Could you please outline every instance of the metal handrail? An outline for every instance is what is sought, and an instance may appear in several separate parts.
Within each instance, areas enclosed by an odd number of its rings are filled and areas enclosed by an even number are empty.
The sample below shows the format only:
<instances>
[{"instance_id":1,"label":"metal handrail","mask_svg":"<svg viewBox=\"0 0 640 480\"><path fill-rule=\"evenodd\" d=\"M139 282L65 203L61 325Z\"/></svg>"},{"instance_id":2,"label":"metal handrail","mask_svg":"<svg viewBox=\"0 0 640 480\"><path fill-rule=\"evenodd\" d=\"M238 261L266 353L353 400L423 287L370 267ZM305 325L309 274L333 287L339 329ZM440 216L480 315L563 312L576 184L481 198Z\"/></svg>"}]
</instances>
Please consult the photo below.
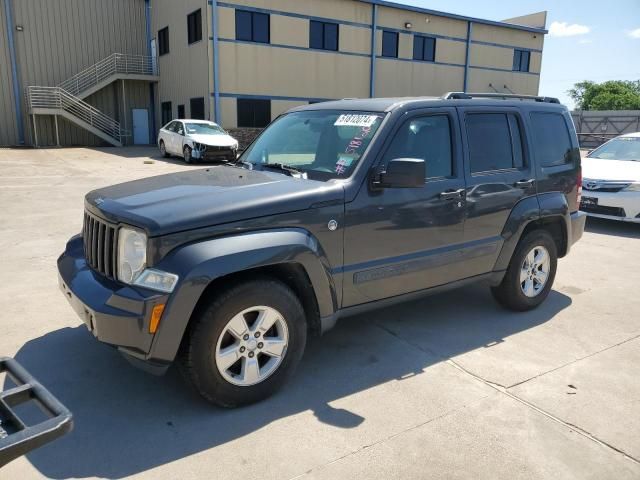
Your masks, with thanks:
<instances>
[{"instance_id":1,"label":"metal handrail","mask_svg":"<svg viewBox=\"0 0 640 480\"><path fill-rule=\"evenodd\" d=\"M58 85L61 88L74 95L78 95L84 91L98 84L102 81L118 73L125 74L133 74L157 76L159 73L158 64L155 58L151 56L114 53L76 74Z\"/></svg>"},{"instance_id":2,"label":"metal handrail","mask_svg":"<svg viewBox=\"0 0 640 480\"><path fill-rule=\"evenodd\" d=\"M27 103L31 109L35 108L56 109L63 110L79 118L90 125L120 142L126 134L119 123L96 108L77 97L71 94L61 87L51 87L29 86L26 91Z\"/></svg>"}]
</instances>

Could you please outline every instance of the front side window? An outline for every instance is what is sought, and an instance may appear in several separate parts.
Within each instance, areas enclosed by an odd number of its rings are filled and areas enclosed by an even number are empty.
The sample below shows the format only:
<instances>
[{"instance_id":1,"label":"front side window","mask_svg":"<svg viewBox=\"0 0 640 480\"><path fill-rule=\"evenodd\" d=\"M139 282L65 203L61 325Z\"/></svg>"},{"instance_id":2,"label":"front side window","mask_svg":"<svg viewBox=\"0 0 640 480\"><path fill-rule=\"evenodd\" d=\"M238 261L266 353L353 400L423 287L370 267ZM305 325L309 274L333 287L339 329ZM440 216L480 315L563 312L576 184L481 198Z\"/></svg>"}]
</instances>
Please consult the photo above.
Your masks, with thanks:
<instances>
[{"instance_id":1,"label":"front side window","mask_svg":"<svg viewBox=\"0 0 640 480\"><path fill-rule=\"evenodd\" d=\"M201 8L192 13L187 16L188 38L188 45L202 40L202 23Z\"/></svg>"},{"instance_id":2,"label":"front side window","mask_svg":"<svg viewBox=\"0 0 640 480\"><path fill-rule=\"evenodd\" d=\"M161 56L169 53L170 49L169 48L169 28L168 26L158 31L158 55Z\"/></svg>"},{"instance_id":3,"label":"front side window","mask_svg":"<svg viewBox=\"0 0 640 480\"><path fill-rule=\"evenodd\" d=\"M432 37L429 37L417 35L414 38L414 47L413 56L414 60L429 61L433 62L435 59L436 39Z\"/></svg>"},{"instance_id":4,"label":"front side window","mask_svg":"<svg viewBox=\"0 0 640 480\"><path fill-rule=\"evenodd\" d=\"M453 160L450 123L448 115L431 115L407 120L396 134L389 149L385 154L384 164L396 158L416 158L424 160L426 169L425 178L451 177L453 173Z\"/></svg>"},{"instance_id":5,"label":"front side window","mask_svg":"<svg viewBox=\"0 0 640 480\"><path fill-rule=\"evenodd\" d=\"M536 159L539 165L546 167L566 164L572 162L572 146L568 128L563 115L555 113L532 112L531 117L532 129L535 142Z\"/></svg>"},{"instance_id":6,"label":"front side window","mask_svg":"<svg viewBox=\"0 0 640 480\"><path fill-rule=\"evenodd\" d=\"M338 40L339 32L339 25L334 23L321 22L312 20L310 23L310 40L309 44L310 48L334 51L338 51L339 39Z\"/></svg>"},{"instance_id":7,"label":"front side window","mask_svg":"<svg viewBox=\"0 0 640 480\"><path fill-rule=\"evenodd\" d=\"M465 122L467 133L470 166L471 174L485 172L523 167L523 145L519 123L515 115L502 113L473 113L466 115Z\"/></svg>"},{"instance_id":8,"label":"front side window","mask_svg":"<svg viewBox=\"0 0 640 480\"><path fill-rule=\"evenodd\" d=\"M282 116L264 131L256 141L245 152L239 160L257 165L272 164L276 163L288 166L305 173L310 179L325 180L349 177L357 165L381 125L384 115L380 113L322 110L295 112Z\"/></svg>"},{"instance_id":9,"label":"front side window","mask_svg":"<svg viewBox=\"0 0 640 480\"><path fill-rule=\"evenodd\" d=\"M261 13L242 10L236 10L236 39L245 41L263 43L270 43L270 18L268 14Z\"/></svg>"},{"instance_id":10,"label":"front side window","mask_svg":"<svg viewBox=\"0 0 640 480\"><path fill-rule=\"evenodd\" d=\"M382 54L383 58L384 57L398 58L398 32L383 31Z\"/></svg>"},{"instance_id":11,"label":"front side window","mask_svg":"<svg viewBox=\"0 0 640 480\"><path fill-rule=\"evenodd\" d=\"M640 162L640 137L621 137L612 140L606 143L589 154L588 157L597 159L610 160L635 161Z\"/></svg>"},{"instance_id":12,"label":"front side window","mask_svg":"<svg viewBox=\"0 0 640 480\"><path fill-rule=\"evenodd\" d=\"M530 51L526 50L514 49L513 67L513 71L525 72L529 72L530 62Z\"/></svg>"}]
</instances>

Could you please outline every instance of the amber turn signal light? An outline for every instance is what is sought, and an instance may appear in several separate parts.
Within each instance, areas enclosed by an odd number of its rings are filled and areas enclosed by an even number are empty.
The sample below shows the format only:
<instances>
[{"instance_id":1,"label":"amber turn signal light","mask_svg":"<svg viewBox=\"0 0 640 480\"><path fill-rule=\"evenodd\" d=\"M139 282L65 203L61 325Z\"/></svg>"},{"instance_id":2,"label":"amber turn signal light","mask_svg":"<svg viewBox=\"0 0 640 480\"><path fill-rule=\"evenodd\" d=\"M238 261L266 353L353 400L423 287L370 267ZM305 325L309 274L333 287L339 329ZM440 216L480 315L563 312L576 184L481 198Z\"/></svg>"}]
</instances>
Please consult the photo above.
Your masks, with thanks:
<instances>
[{"instance_id":1,"label":"amber turn signal light","mask_svg":"<svg viewBox=\"0 0 640 480\"><path fill-rule=\"evenodd\" d=\"M165 306L164 304L159 304L153 307L152 313L149 325L149 333L155 334L158 328Z\"/></svg>"}]
</instances>

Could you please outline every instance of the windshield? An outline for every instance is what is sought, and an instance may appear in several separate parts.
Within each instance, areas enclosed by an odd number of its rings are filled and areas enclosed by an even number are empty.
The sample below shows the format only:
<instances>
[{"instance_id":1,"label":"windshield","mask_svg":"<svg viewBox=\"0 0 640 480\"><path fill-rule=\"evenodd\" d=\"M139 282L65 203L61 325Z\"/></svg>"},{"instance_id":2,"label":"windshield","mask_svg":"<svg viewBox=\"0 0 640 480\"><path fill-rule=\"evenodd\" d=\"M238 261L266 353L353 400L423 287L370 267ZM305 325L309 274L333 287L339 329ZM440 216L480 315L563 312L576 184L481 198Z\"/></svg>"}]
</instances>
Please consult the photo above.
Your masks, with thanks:
<instances>
[{"instance_id":1,"label":"windshield","mask_svg":"<svg viewBox=\"0 0 640 480\"><path fill-rule=\"evenodd\" d=\"M624 137L614 139L598 148L588 155L589 158L619 160L636 161L640 161L640 137Z\"/></svg>"},{"instance_id":2,"label":"windshield","mask_svg":"<svg viewBox=\"0 0 640 480\"><path fill-rule=\"evenodd\" d=\"M225 135L226 133L222 128L215 124L199 123L185 123L186 129L188 134L193 134L216 135Z\"/></svg>"},{"instance_id":3,"label":"windshield","mask_svg":"<svg viewBox=\"0 0 640 480\"><path fill-rule=\"evenodd\" d=\"M247 149L239 160L257 165L272 164L281 164L295 169L307 174L308 178L323 180L349 177L363 155L382 122L384 115L379 113L355 112L321 110L295 112L281 117L264 131L256 141Z\"/></svg>"}]
</instances>

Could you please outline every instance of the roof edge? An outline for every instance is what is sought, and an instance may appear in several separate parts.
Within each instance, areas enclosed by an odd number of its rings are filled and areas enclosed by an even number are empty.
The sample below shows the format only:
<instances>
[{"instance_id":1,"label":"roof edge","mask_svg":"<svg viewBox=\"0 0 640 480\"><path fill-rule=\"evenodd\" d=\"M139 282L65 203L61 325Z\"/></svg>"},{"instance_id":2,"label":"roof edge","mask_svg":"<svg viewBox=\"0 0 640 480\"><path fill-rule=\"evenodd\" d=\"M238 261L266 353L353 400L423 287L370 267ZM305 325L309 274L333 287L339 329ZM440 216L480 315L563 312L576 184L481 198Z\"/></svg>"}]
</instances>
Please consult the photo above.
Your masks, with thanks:
<instances>
[{"instance_id":1,"label":"roof edge","mask_svg":"<svg viewBox=\"0 0 640 480\"><path fill-rule=\"evenodd\" d=\"M357 0L362 2L386 7L438 16L475 23L514 29L537 33L546 34L549 32L545 28L541 28L498 21L483 19L445 12L409 5L393 2L386 0Z\"/></svg>"}]
</instances>

